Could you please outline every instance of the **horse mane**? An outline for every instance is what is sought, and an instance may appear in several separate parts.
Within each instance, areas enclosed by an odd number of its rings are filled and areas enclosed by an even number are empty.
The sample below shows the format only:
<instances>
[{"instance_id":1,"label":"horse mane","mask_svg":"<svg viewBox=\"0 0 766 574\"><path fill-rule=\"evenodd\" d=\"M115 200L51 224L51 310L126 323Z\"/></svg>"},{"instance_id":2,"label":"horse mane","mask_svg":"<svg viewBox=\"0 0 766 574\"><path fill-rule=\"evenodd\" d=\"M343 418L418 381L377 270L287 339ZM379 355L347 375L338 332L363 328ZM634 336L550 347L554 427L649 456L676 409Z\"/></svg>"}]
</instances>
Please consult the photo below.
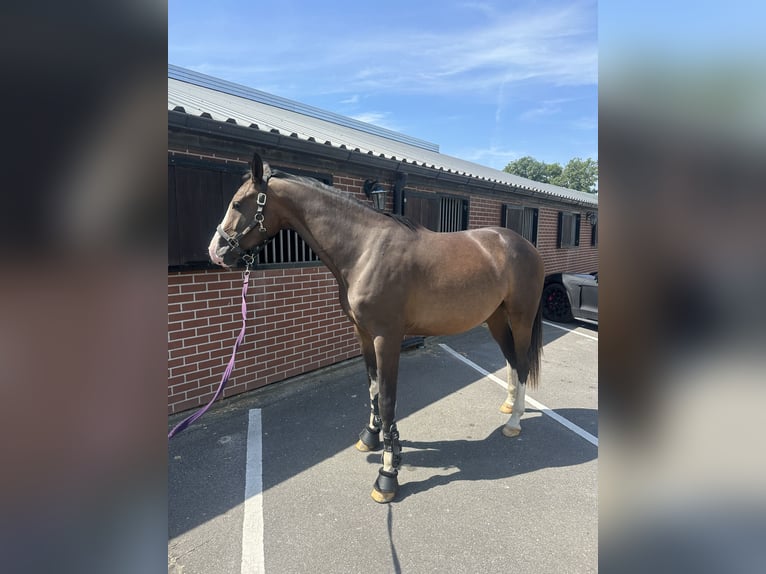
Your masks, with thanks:
<instances>
[{"instance_id":1,"label":"horse mane","mask_svg":"<svg viewBox=\"0 0 766 574\"><path fill-rule=\"evenodd\" d=\"M342 198L353 204L373 212L378 215L382 215L389 218L411 231L417 231L423 228L422 225L405 216L391 213L378 211L368 204L362 201L352 193L343 191L322 182L314 178L295 175L279 170L274 170L271 174L272 178L284 179L299 183L320 191L326 192Z\"/></svg>"},{"instance_id":2,"label":"horse mane","mask_svg":"<svg viewBox=\"0 0 766 574\"><path fill-rule=\"evenodd\" d=\"M418 231L425 228L424 226L418 222L415 221L406 216L397 214L389 213L385 212L384 215L392 219L401 225L412 231Z\"/></svg>"}]
</instances>

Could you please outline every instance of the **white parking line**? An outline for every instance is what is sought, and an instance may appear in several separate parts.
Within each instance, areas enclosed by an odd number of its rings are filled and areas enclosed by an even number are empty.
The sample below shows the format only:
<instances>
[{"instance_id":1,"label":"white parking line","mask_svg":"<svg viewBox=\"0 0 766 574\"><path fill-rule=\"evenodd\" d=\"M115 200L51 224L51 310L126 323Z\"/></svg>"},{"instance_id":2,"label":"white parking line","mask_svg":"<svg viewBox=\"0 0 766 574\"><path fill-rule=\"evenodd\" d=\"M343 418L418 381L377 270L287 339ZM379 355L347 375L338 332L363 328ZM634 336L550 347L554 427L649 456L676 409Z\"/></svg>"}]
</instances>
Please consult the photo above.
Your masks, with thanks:
<instances>
[{"instance_id":1,"label":"white parking line","mask_svg":"<svg viewBox=\"0 0 766 574\"><path fill-rule=\"evenodd\" d=\"M598 341L598 338L575 330L569 329L553 323L546 321L542 321L543 324L556 328L569 332L573 333L577 335L597 341Z\"/></svg>"},{"instance_id":2,"label":"white parking line","mask_svg":"<svg viewBox=\"0 0 766 574\"><path fill-rule=\"evenodd\" d=\"M544 405L533 399L527 394L525 397L527 403L534 407L591 443L598 447L598 438L573 423L562 417L557 413ZM507 390L507 383L460 354L445 344L441 343L438 345L452 355L481 374L500 385L503 389Z\"/></svg>"},{"instance_id":3,"label":"white parking line","mask_svg":"<svg viewBox=\"0 0 766 574\"><path fill-rule=\"evenodd\" d=\"M250 409L249 414L249 420L247 436L246 466L244 512L242 535L242 549L241 574L261 574L265 572L263 539L264 535L263 508L262 493L263 488L262 473L262 426L260 409Z\"/></svg>"}]
</instances>

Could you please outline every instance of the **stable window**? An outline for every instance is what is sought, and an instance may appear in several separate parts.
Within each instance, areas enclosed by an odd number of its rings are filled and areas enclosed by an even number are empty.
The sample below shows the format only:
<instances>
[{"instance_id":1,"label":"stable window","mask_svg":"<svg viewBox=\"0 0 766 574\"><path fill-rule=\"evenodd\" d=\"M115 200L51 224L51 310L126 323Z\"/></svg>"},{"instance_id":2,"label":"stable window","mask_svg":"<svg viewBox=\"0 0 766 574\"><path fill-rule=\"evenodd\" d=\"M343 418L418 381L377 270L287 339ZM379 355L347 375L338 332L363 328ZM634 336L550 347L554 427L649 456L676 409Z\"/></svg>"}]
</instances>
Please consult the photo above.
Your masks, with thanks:
<instances>
[{"instance_id":1,"label":"stable window","mask_svg":"<svg viewBox=\"0 0 766 574\"><path fill-rule=\"evenodd\" d=\"M503 205L502 224L505 227L515 231L534 245L537 245L538 215L538 209L529 207L510 205Z\"/></svg>"},{"instance_id":2,"label":"stable window","mask_svg":"<svg viewBox=\"0 0 766 574\"><path fill-rule=\"evenodd\" d=\"M318 257L298 234L298 233L290 229L283 229L258 253L258 264L267 265L274 265L292 263L306 263L319 261Z\"/></svg>"},{"instance_id":3,"label":"stable window","mask_svg":"<svg viewBox=\"0 0 766 574\"><path fill-rule=\"evenodd\" d=\"M559 212L558 217L558 237L557 246L560 248L571 248L579 246L580 224L581 215L577 213Z\"/></svg>"},{"instance_id":4,"label":"stable window","mask_svg":"<svg viewBox=\"0 0 766 574\"><path fill-rule=\"evenodd\" d=\"M440 200L440 231L447 232L461 231L466 229L468 205L468 201L460 198L442 197Z\"/></svg>"},{"instance_id":5,"label":"stable window","mask_svg":"<svg viewBox=\"0 0 766 574\"><path fill-rule=\"evenodd\" d=\"M469 204L468 200L459 197L436 194L422 193L405 191L404 215L416 222L433 231L446 232L461 231L467 229Z\"/></svg>"}]
</instances>

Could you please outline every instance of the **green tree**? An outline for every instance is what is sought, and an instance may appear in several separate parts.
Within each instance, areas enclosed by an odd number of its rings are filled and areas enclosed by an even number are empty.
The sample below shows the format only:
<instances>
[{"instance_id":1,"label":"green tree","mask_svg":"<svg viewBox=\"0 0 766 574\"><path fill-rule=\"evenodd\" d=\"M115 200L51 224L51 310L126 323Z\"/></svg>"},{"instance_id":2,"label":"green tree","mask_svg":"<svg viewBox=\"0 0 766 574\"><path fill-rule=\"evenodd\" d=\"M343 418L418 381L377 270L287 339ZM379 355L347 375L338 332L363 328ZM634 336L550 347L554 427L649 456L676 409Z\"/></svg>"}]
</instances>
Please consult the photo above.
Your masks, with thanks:
<instances>
[{"instance_id":1,"label":"green tree","mask_svg":"<svg viewBox=\"0 0 766 574\"><path fill-rule=\"evenodd\" d=\"M598 174L598 162L590 158L583 160L580 158L573 158L566 165L559 176L550 179L550 183L560 186L585 192L594 193L597 191Z\"/></svg>"},{"instance_id":2,"label":"green tree","mask_svg":"<svg viewBox=\"0 0 766 574\"><path fill-rule=\"evenodd\" d=\"M525 178L544 183L548 183L551 176L551 167L559 164L548 164L537 160L529 156L525 156L509 163L504 169L506 172L520 176ZM562 167L558 166L560 173Z\"/></svg>"},{"instance_id":3,"label":"green tree","mask_svg":"<svg viewBox=\"0 0 766 574\"><path fill-rule=\"evenodd\" d=\"M543 183L548 183L585 192L597 192L598 162L589 158L585 160L578 158L571 159L563 169L559 163L550 164L537 160L530 156L525 156L507 164L503 171Z\"/></svg>"},{"instance_id":4,"label":"green tree","mask_svg":"<svg viewBox=\"0 0 766 574\"><path fill-rule=\"evenodd\" d=\"M548 177L546 182L551 183L556 179L560 177L563 171L562 166L558 163L553 163L551 164L546 164L546 170Z\"/></svg>"}]
</instances>

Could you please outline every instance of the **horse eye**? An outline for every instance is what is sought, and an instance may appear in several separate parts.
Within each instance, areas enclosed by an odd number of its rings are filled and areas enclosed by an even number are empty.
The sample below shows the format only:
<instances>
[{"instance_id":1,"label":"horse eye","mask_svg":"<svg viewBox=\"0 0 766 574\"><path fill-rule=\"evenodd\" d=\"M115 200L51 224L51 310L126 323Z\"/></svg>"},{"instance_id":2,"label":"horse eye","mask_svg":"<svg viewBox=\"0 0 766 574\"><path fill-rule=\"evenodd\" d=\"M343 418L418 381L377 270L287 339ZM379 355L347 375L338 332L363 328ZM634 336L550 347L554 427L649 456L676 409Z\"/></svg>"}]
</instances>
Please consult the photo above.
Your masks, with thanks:
<instances>
[{"instance_id":1,"label":"horse eye","mask_svg":"<svg viewBox=\"0 0 766 574\"><path fill-rule=\"evenodd\" d=\"M238 201L234 201L236 202L233 202L232 206L234 209L239 210L241 206L241 203Z\"/></svg>"}]
</instances>

